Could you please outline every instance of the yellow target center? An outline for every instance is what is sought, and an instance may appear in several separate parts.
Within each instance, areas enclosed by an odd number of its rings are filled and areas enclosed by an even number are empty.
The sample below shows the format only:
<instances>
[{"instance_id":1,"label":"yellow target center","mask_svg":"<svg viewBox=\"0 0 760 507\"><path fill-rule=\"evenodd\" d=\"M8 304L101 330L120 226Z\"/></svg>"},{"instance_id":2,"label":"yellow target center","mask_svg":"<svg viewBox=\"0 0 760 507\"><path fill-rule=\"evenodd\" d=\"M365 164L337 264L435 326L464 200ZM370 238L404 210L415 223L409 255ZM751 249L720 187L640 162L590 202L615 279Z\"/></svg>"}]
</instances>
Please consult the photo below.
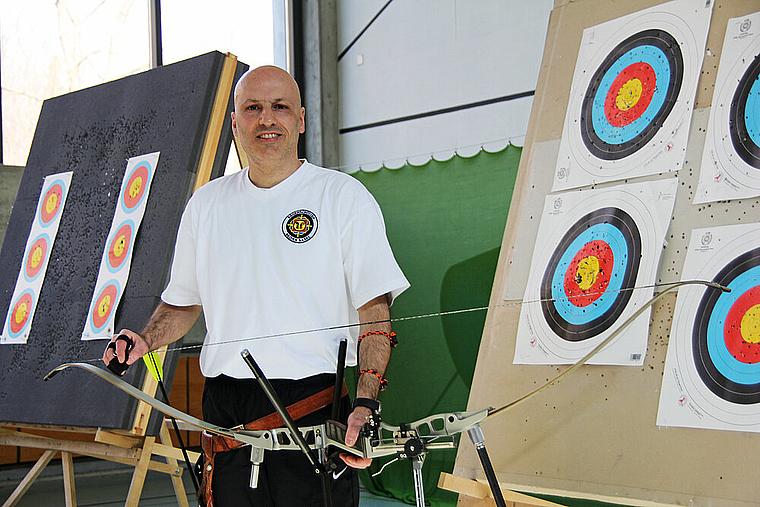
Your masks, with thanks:
<instances>
[{"instance_id":1,"label":"yellow target center","mask_svg":"<svg viewBox=\"0 0 760 507\"><path fill-rule=\"evenodd\" d=\"M18 308L16 312L14 317L16 324L21 324L24 320L27 314L27 304L25 303L21 303Z\"/></svg>"},{"instance_id":2,"label":"yellow target center","mask_svg":"<svg viewBox=\"0 0 760 507\"><path fill-rule=\"evenodd\" d=\"M125 248L126 240L125 236L121 235L117 240L114 245L114 253L116 257L120 257L123 253Z\"/></svg>"},{"instance_id":3,"label":"yellow target center","mask_svg":"<svg viewBox=\"0 0 760 507\"><path fill-rule=\"evenodd\" d=\"M52 214L55 210L57 206L58 200L57 194L53 193L48 198L46 202L46 210L48 214Z\"/></svg>"},{"instance_id":4,"label":"yellow target center","mask_svg":"<svg viewBox=\"0 0 760 507\"><path fill-rule=\"evenodd\" d=\"M142 177L138 175L132 183L129 190L129 194L131 198L136 198L139 193L141 189L142 185Z\"/></svg>"},{"instance_id":5,"label":"yellow target center","mask_svg":"<svg viewBox=\"0 0 760 507\"><path fill-rule=\"evenodd\" d=\"M619 110L626 111L635 106L641 98L643 91L643 87L642 83L637 77L626 82L619 90L616 99L616 105Z\"/></svg>"},{"instance_id":6,"label":"yellow target center","mask_svg":"<svg viewBox=\"0 0 760 507\"><path fill-rule=\"evenodd\" d=\"M31 266L36 269L39 265L42 259L42 248L38 246L34 250L31 257Z\"/></svg>"},{"instance_id":7,"label":"yellow target center","mask_svg":"<svg viewBox=\"0 0 760 507\"><path fill-rule=\"evenodd\" d=\"M594 256L589 256L581 259L576 270L576 282L582 290L588 290L594 285L600 268L599 259Z\"/></svg>"},{"instance_id":8,"label":"yellow target center","mask_svg":"<svg viewBox=\"0 0 760 507\"><path fill-rule=\"evenodd\" d=\"M745 342L756 344L760 342L760 305L755 305L749 309L741 319L741 335Z\"/></svg>"},{"instance_id":9,"label":"yellow target center","mask_svg":"<svg viewBox=\"0 0 760 507\"><path fill-rule=\"evenodd\" d=\"M110 305L111 299L110 295L106 295L101 301L98 307L98 314L101 318L105 316L108 312Z\"/></svg>"}]
</instances>

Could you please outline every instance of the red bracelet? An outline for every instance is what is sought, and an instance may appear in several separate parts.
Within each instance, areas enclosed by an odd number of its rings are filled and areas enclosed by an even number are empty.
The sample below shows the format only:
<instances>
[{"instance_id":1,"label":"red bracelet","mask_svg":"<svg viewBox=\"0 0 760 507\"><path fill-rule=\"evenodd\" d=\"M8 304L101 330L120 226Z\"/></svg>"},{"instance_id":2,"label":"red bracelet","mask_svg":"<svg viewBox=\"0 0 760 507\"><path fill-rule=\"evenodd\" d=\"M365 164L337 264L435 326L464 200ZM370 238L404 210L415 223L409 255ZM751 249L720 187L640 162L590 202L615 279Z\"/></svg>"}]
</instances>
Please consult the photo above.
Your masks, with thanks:
<instances>
[{"instance_id":1,"label":"red bracelet","mask_svg":"<svg viewBox=\"0 0 760 507\"><path fill-rule=\"evenodd\" d=\"M358 374L359 376L365 373L369 373L373 374L380 379L380 391L384 391L386 389L388 381L377 371L373 369L362 369L364 370L360 370Z\"/></svg>"},{"instance_id":2,"label":"red bracelet","mask_svg":"<svg viewBox=\"0 0 760 507\"><path fill-rule=\"evenodd\" d=\"M368 336L373 335L382 335L388 338L390 342L391 348L395 348L398 343L397 336L395 332L388 333L383 331L371 331L366 333L358 338L358 344L363 339Z\"/></svg>"}]
</instances>

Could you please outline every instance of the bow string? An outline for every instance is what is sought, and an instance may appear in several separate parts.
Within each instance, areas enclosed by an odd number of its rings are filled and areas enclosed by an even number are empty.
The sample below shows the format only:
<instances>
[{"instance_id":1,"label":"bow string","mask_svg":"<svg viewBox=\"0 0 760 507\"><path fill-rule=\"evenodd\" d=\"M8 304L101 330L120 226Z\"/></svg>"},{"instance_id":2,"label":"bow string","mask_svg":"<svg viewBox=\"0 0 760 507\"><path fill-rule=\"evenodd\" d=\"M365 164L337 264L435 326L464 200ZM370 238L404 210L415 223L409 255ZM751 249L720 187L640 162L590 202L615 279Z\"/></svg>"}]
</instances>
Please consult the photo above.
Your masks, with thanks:
<instances>
[{"instance_id":1,"label":"bow string","mask_svg":"<svg viewBox=\"0 0 760 507\"><path fill-rule=\"evenodd\" d=\"M691 280L655 285L657 287L666 286L667 288L655 295L646 302L603 340L582 358L555 377L533 391L496 409L487 409L487 415L478 417L478 421L497 415L518 405L532 398L584 364L618 336L622 331L666 294L683 286L697 284L727 292L731 289L712 282L699 280ZM82 368L109 382L125 392L164 413L198 428L220 435L233 438L240 437L234 430L212 425L174 408L145 393L112 374L87 362L62 364L50 372L44 379L47 380L60 371L70 367ZM393 322L482 310L526 303L519 302L443 312L369 322L330 327L300 332L300 333L339 329L365 324L384 322ZM421 421L427 421L434 418L451 417L451 413L427 417ZM299 332L263 336L258 339L299 334ZM459 416L471 413L454 413ZM413 426L417 423L410 423L409 425ZM636 288L623 289L632 290Z\"/></svg>"}]
</instances>

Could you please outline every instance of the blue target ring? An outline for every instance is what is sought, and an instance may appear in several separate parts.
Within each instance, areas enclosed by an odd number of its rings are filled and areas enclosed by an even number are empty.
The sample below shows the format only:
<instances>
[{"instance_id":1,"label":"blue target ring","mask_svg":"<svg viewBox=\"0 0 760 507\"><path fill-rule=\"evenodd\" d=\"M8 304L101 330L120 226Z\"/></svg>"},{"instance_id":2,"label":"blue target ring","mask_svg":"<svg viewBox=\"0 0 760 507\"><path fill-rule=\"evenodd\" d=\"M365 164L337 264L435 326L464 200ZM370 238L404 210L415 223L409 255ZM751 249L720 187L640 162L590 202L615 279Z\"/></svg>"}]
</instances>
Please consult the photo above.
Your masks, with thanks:
<instances>
[{"instance_id":1,"label":"blue target ring","mask_svg":"<svg viewBox=\"0 0 760 507\"><path fill-rule=\"evenodd\" d=\"M592 155L603 160L618 160L629 156L646 146L655 136L675 106L682 85L684 70L683 56L678 41L665 30L649 29L630 36L615 47L602 62L592 77L581 105L580 120L580 136L585 146ZM635 63L644 63L652 67L657 77L651 103L641 115L628 125L617 127L610 125L604 114L604 100L617 76L627 67Z\"/></svg>"},{"instance_id":2,"label":"blue target ring","mask_svg":"<svg viewBox=\"0 0 760 507\"><path fill-rule=\"evenodd\" d=\"M707 346L708 352L716 368L723 376L732 381L741 384L755 384L760 383L760 368L758 364L750 364L739 361L730 353L725 344L724 335L724 326L728 312L741 295L760 284L760 266L749 269L739 275L727 286L731 289L731 293L721 293L714 307L712 317L708 322L707 333Z\"/></svg>"},{"instance_id":3,"label":"blue target ring","mask_svg":"<svg viewBox=\"0 0 760 507\"><path fill-rule=\"evenodd\" d=\"M729 310L743 294L760 283L760 247L744 253L727 264L714 278L712 282L731 288L732 292L727 294L717 289L707 289L700 302L696 312L692 334L692 353L697 372L706 387L717 396L729 402L746 405L760 403L760 363L743 363L732 356L725 346L724 327Z\"/></svg>"},{"instance_id":4,"label":"blue target ring","mask_svg":"<svg viewBox=\"0 0 760 507\"><path fill-rule=\"evenodd\" d=\"M760 76L753 83L748 96L745 111L745 123L749 137L750 137L754 144L760 146Z\"/></svg>"},{"instance_id":5,"label":"blue target ring","mask_svg":"<svg viewBox=\"0 0 760 507\"><path fill-rule=\"evenodd\" d=\"M606 207L590 212L573 224L562 238L552 254L544 272L540 288L541 307L546 323L558 337L573 342L585 340L598 335L611 327L624 311L632 294L632 289L635 285L641 259L641 238L639 230L631 216L620 208ZM613 253L614 261L610 282L605 292L591 304L581 309L569 302L564 283L564 277L573 258L584 246L596 240L606 243Z\"/></svg>"},{"instance_id":6,"label":"blue target ring","mask_svg":"<svg viewBox=\"0 0 760 507\"><path fill-rule=\"evenodd\" d=\"M639 62L643 62L651 66L655 73L657 83L667 83L671 81L670 68L666 55L660 48L649 45L643 45L632 49L620 57L605 73L600 83L592 104L592 120L593 130L603 142L617 145L631 141L641 134L654 120L658 111L663 107L666 97L666 88L657 86L654 91L652 99L644 113L632 123L620 127L616 127L610 124L605 114L605 101L607 93L616 77L628 66Z\"/></svg>"},{"instance_id":7,"label":"blue target ring","mask_svg":"<svg viewBox=\"0 0 760 507\"><path fill-rule=\"evenodd\" d=\"M617 293L622 286L622 276L618 275L623 273L628 261L628 249L625 238L619 229L607 223L601 223L590 227L578 235L567 248L561 257L552 277L552 299L555 299L555 307L560 316L569 322L573 322L577 324L586 324L602 316L609 311L616 300ZM612 250L615 262L610 282L607 291L596 300L594 304L583 308L574 305L565 293L564 284L564 277L575 254L585 245L594 240L604 241Z\"/></svg>"},{"instance_id":8,"label":"blue target ring","mask_svg":"<svg viewBox=\"0 0 760 507\"><path fill-rule=\"evenodd\" d=\"M755 168L760 169L760 55L757 55L750 64L739 82L731 103L729 115L729 130L732 144L736 152L746 163Z\"/></svg>"}]
</instances>

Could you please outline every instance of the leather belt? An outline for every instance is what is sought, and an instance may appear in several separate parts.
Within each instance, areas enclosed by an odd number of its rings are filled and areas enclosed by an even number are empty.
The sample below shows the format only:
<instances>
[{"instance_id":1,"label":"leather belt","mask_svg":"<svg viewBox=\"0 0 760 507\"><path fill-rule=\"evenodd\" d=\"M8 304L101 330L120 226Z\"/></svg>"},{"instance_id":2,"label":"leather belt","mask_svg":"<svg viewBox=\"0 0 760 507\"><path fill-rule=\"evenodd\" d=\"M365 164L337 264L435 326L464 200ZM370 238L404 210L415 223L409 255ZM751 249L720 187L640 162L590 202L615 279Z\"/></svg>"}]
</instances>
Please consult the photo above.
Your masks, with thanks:
<instances>
[{"instance_id":1,"label":"leather belt","mask_svg":"<svg viewBox=\"0 0 760 507\"><path fill-rule=\"evenodd\" d=\"M227 452L247 445L237 440L219 435L214 435L203 431L201 437L201 445L205 459L201 484L199 491L199 501L207 507L214 507L213 496L211 485L213 476L214 463L214 455L219 452ZM286 407L287 411L293 420L297 420L331 404L333 400L334 386L325 389ZM284 422L278 413L274 412L246 424L231 429L265 430L284 427ZM341 398L348 394L347 388L344 382L342 389Z\"/></svg>"}]
</instances>

